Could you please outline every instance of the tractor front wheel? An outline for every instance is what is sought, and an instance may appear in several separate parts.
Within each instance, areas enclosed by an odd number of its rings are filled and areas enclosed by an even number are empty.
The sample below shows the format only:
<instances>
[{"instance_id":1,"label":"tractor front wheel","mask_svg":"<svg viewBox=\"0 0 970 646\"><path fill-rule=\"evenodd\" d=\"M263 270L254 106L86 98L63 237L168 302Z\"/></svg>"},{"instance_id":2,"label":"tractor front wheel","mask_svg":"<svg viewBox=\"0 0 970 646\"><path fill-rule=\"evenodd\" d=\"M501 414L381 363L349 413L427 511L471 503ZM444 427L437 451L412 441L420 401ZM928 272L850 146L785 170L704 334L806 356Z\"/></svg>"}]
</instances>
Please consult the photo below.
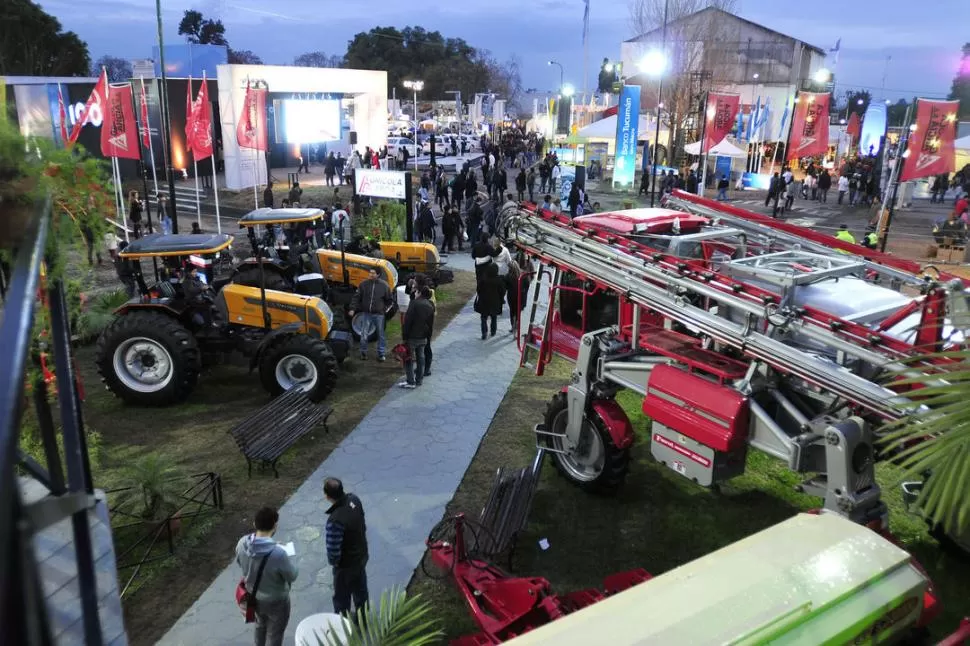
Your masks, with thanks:
<instances>
[{"instance_id":1,"label":"tractor front wheel","mask_svg":"<svg viewBox=\"0 0 970 646\"><path fill-rule=\"evenodd\" d=\"M118 397L131 404L150 406L162 406L180 402L187 398L196 385L202 365L201 356L196 337L178 321L165 313L149 311L135 311L118 316L102 333L98 340L96 350L96 364L105 386Z\"/></svg>"},{"instance_id":2,"label":"tractor front wheel","mask_svg":"<svg viewBox=\"0 0 970 646\"><path fill-rule=\"evenodd\" d=\"M264 350L260 359L259 368L262 385L271 395L275 396L296 386L305 392L312 401L321 401L332 392L336 384L338 367L336 359L328 344L324 341L300 334L288 334L274 340Z\"/></svg>"},{"instance_id":3,"label":"tractor front wheel","mask_svg":"<svg viewBox=\"0 0 970 646\"><path fill-rule=\"evenodd\" d=\"M574 447L564 436L568 417L566 393L557 393L548 405L545 415L545 427L552 435L544 436L547 447L552 455L554 464L561 475L584 490L602 493L609 493L616 490L623 482L628 471L630 455L628 449L618 449L608 431L605 423L593 410L585 417L579 441Z\"/></svg>"}]
</instances>

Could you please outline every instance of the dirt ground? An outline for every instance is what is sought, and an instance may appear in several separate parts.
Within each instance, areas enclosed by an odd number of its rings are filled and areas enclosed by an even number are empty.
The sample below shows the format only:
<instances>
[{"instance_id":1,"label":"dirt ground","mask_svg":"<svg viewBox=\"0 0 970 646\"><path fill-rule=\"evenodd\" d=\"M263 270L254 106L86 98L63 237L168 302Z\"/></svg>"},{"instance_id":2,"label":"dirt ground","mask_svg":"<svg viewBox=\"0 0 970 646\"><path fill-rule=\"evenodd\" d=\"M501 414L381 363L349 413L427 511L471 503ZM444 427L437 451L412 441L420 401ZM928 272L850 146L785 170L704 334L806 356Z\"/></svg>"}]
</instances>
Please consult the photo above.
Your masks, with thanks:
<instances>
[{"instance_id":1,"label":"dirt ground","mask_svg":"<svg viewBox=\"0 0 970 646\"><path fill-rule=\"evenodd\" d=\"M226 431L268 401L255 376L248 374L248 363L243 359L220 365L205 373L193 395L183 405L161 409L144 409L126 406L101 387L93 361L93 347L83 347L77 355L87 393L84 409L87 424L102 435L102 468L95 475L98 488L120 487L118 468L147 452L158 451L171 455L186 475L211 471L221 473L225 508L220 514L184 523L175 556L146 567L124 602L126 626L132 645L154 644L230 561L237 538L251 528L253 511L264 505L280 506L369 411L401 376L400 365L391 360L381 365L372 359L364 364L353 356L344 365L337 388L327 401L334 409L326 435L321 427L289 450L279 464L280 478L254 470L252 479L247 478L246 463ZM439 331L464 306L474 292L474 275L456 271L455 282L437 290ZM389 325L389 344L397 343L398 325ZM130 571L121 572L122 586Z\"/></svg>"},{"instance_id":2,"label":"dirt ground","mask_svg":"<svg viewBox=\"0 0 970 646\"><path fill-rule=\"evenodd\" d=\"M655 576L771 526L800 511L820 507L821 500L794 491L801 479L781 462L758 452L749 451L746 474L722 484L720 493L700 487L654 462L650 454L648 420L640 411L641 398L627 390L618 396L637 433L627 482L614 497L584 493L559 476L547 455L526 530L517 543L512 563L513 576L546 577L555 592L564 593L587 588L600 588L606 575L642 567ZM446 518L460 512L477 521L499 466L522 467L530 464L536 452L533 425L541 420L547 402L569 379L569 366L557 359L540 379L524 368L516 376L460 486L446 510ZM920 562L933 581L944 606L943 614L931 627L935 638L955 630L961 617L970 615L970 561L944 553L928 534L924 521L906 512L896 481L900 474L890 465L881 463L876 472L890 513L891 531ZM426 555L431 578L418 567L407 591L429 601L449 640L479 631L451 580L434 571ZM537 544L543 537L550 545L545 551Z\"/></svg>"}]
</instances>

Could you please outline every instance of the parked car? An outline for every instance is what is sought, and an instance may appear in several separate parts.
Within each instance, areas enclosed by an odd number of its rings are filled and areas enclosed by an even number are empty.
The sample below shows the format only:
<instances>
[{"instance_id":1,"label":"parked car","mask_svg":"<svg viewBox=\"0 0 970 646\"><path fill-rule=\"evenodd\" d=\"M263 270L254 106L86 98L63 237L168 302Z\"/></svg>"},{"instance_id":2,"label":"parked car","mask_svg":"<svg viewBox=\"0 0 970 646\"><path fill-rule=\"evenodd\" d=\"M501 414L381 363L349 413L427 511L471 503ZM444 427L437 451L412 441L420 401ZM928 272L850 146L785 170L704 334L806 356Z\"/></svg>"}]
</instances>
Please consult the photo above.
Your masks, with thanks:
<instances>
[{"instance_id":1,"label":"parked car","mask_svg":"<svg viewBox=\"0 0 970 646\"><path fill-rule=\"evenodd\" d=\"M411 157L417 156L418 148L412 139L400 137L388 137L387 142L387 149L389 154L396 157L400 151L401 147L405 147Z\"/></svg>"}]
</instances>

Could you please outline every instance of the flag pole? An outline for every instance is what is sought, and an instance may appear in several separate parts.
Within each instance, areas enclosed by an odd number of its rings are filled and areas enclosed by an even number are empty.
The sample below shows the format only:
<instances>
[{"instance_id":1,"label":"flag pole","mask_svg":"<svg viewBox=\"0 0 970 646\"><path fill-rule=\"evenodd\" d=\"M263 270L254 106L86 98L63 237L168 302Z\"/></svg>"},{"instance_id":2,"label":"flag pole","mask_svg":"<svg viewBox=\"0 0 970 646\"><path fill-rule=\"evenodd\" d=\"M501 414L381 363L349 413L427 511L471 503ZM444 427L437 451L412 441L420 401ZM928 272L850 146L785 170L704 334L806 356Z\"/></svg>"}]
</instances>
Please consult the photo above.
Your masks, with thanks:
<instances>
[{"instance_id":1,"label":"flag pole","mask_svg":"<svg viewBox=\"0 0 970 646\"><path fill-rule=\"evenodd\" d=\"M126 243L130 241L126 214L124 204L124 193L120 177L120 169L117 157L112 157L112 164L119 210L118 214L124 234Z\"/></svg>"},{"instance_id":2,"label":"flag pole","mask_svg":"<svg viewBox=\"0 0 970 646\"><path fill-rule=\"evenodd\" d=\"M214 125L213 120L210 115L209 126L212 145L212 153L210 157L213 171L212 180L212 185L214 194L216 217L217 233L221 234L221 220L219 198L218 193L216 155L214 132Z\"/></svg>"},{"instance_id":3,"label":"flag pole","mask_svg":"<svg viewBox=\"0 0 970 646\"><path fill-rule=\"evenodd\" d=\"M253 181L254 209L259 209L258 196L258 152L257 148L254 148Z\"/></svg>"},{"instance_id":4,"label":"flag pole","mask_svg":"<svg viewBox=\"0 0 970 646\"><path fill-rule=\"evenodd\" d=\"M890 182L886 189L880 208L877 224L877 231L879 238L880 252L885 252L888 240L888 233L891 222L895 204L898 194L899 178L906 159L905 154L908 148L909 139L912 124L915 119L917 99L908 106L904 121L904 126L898 147L893 169L890 178ZM886 209L886 201L890 202L887 213Z\"/></svg>"},{"instance_id":5,"label":"flag pole","mask_svg":"<svg viewBox=\"0 0 970 646\"><path fill-rule=\"evenodd\" d=\"M128 83L131 91L130 93L136 121L136 132L139 149L139 160L141 164L140 172L143 183L143 192L144 208L146 219L148 233L154 233L150 207L149 202L149 195L147 179L147 172L145 166L142 143L142 138L137 126L138 121L145 115L141 114L140 108L136 109L134 92L131 83ZM148 128L146 124L142 123L142 127Z\"/></svg>"},{"instance_id":6,"label":"flag pole","mask_svg":"<svg viewBox=\"0 0 970 646\"><path fill-rule=\"evenodd\" d=\"M700 179L697 190L697 194L703 198L706 178L706 171L708 151L705 150L705 143L707 115L709 108L709 90L705 94L704 104L702 104L701 127L700 151L701 155L700 166Z\"/></svg>"}]
</instances>

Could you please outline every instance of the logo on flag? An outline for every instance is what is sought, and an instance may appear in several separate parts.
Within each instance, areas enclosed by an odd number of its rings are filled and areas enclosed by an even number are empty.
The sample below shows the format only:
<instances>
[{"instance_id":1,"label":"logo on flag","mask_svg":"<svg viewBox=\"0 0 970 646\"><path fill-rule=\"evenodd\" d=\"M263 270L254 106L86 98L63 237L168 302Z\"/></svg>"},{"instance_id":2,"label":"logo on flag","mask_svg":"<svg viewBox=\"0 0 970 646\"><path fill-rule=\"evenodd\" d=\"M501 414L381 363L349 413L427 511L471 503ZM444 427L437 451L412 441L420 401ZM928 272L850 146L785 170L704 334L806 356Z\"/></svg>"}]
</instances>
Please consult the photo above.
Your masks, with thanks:
<instances>
[{"instance_id":1,"label":"logo on flag","mask_svg":"<svg viewBox=\"0 0 970 646\"><path fill-rule=\"evenodd\" d=\"M193 151L197 160L205 159L213 154L213 145L211 131L211 108L208 97L207 88L207 82L204 75L203 81L196 99L191 106L191 120L186 134L187 144Z\"/></svg>"},{"instance_id":2,"label":"logo on flag","mask_svg":"<svg viewBox=\"0 0 970 646\"><path fill-rule=\"evenodd\" d=\"M796 104L793 117L791 138L786 156L787 160L824 154L828 149L830 93L820 93L800 92Z\"/></svg>"},{"instance_id":3,"label":"logo on flag","mask_svg":"<svg viewBox=\"0 0 970 646\"><path fill-rule=\"evenodd\" d=\"M243 104L242 112L239 119L236 132L238 144L241 148L249 148L263 151L267 151L266 120L266 112L265 107L266 89L254 89L247 83L246 92Z\"/></svg>"},{"instance_id":4,"label":"logo on flag","mask_svg":"<svg viewBox=\"0 0 970 646\"><path fill-rule=\"evenodd\" d=\"M107 109L101 131L101 148L103 156L131 159L141 159L141 153L140 148L137 144L137 128L133 112L132 93L131 83L109 87L106 100Z\"/></svg>"},{"instance_id":5,"label":"logo on flag","mask_svg":"<svg viewBox=\"0 0 970 646\"><path fill-rule=\"evenodd\" d=\"M736 95L709 93L706 105L704 135L701 148L702 153L706 152L724 140L731 131L734 125L736 116L739 112L740 96Z\"/></svg>"},{"instance_id":6,"label":"logo on flag","mask_svg":"<svg viewBox=\"0 0 970 646\"><path fill-rule=\"evenodd\" d=\"M918 99L916 120L907 145L907 155L900 176L900 181L906 181L955 171L955 155L956 117L959 101L938 101Z\"/></svg>"}]
</instances>

